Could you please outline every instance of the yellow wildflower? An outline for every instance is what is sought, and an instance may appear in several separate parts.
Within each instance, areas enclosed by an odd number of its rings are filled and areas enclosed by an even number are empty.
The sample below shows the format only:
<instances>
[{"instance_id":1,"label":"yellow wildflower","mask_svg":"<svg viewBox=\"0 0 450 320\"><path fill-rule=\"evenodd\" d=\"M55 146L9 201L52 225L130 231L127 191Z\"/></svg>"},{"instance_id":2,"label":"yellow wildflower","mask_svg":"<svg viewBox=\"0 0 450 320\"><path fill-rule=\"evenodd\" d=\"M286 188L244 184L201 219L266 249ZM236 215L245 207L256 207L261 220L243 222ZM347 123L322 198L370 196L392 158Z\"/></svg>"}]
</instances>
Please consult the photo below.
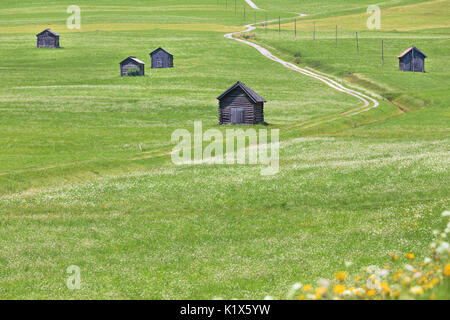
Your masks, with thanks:
<instances>
[{"instance_id":1,"label":"yellow wildflower","mask_svg":"<svg viewBox=\"0 0 450 320\"><path fill-rule=\"evenodd\" d=\"M406 255L406 259L407 258L411 260L415 258L415 255L412 253L407 253Z\"/></svg>"},{"instance_id":2,"label":"yellow wildflower","mask_svg":"<svg viewBox=\"0 0 450 320\"><path fill-rule=\"evenodd\" d=\"M315 293L314 298L317 300L321 299L321 295L320 294L316 294Z\"/></svg>"},{"instance_id":3,"label":"yellow wildflower","mask_svg":"<svg viewBox=\"0 0 450 320\"><path fill-rule=\"evenodd\" d=\"M360 279L361 281L361 276L359 275L357 275L355 279L355 282L359 281Z\"/></svg>"},{"instance_id":4,"label":"yellow wildflower","mask_svg":"<svg viewBox=\"0 0 450 320\"><path fill-rule=\"evenodd\" d=\"M399 292L398 290L394 292L393 295L394 297L398 297L400 294L400 290Z\"/></svg>"},{"instance_id":5,"label":"yellow wildflower","mask_svg":"<svg viewBox=\"0 0 450 320\"><path fill-rule=\"evenodd\" d=\"M347 275L347 272L343 271L340 271L335 274L335 278L340 281L344 281L347 277L348 273Z\"/></svg>"},{"instance_id":6,"label":"yellow wildflower","mask_svg":"<svg viewBox=\"0 0 450 320\"><path fill-rule=\"evenodd\" d=\"M301 296L298 296L298 300L305 300L305 297L303 295L299 295Z\"/></svg>"},{"instance_id":7,"label":"yellow wildflower","mask_svg":"<svg viewBox=\"0 0 450 320\"><path fill-rule=\"evenodd\" d=\"M374 289L370 289L372 290L367 291L367 295L368 297L372 297L376 292L376 290Z\"/></svg>"},{"instance_id":8,"label":"yellow wildflower","mask_svg":"<svg viewBox=\"0 0 450 320\"><path fill-rule=\"evenodd\" d=\"M446 277L450 276L450 264L446 264L444 268L444 272L443 272L445 276L448 276Z\"/></svg>"},{"instance_id":9,"label":"yellow wildflower","mask_svg":"<svg viewBox=\"0 0 450 320\"><path fill-rule=\"evenodd\" d=\"M433 286L439 283L441 281L437 278L433 278L430 282Z\"/></svg>"},{"instance_id":10,"label":"yellow wildflower","mask_svg":"<svg viewBox=\"0 0 450 320\"><path fill-rule=\"evenodd\" d=\"M316 294L319 295L323 295L327 292L327 288L325 287L320 287L316 288Z\"/></svg>"},{"instance_id":11,"label":"yellow wildflower","mask_svg":"<svg viewBox=\"0 0 450 320\"><path fill-rule=\"evenodd\" d=\"M385 283L381 283L380 286L382 288L382 292L385 294L389 294L391 291L389 286L388 283L384 282Z\"/></svg>"},{"instance_id":12,"label":"yellow wildflower","mask_svg":"<svg viewBox=\"0 0 450 320\"><path fill-rule=\"evenodd\" d=\"M341 284L336 284L333 289L335 293L340 294L341 294L346 290L346 286Z\"/></svg>"},{"instance_id":13,"label":"yellow wildflower","mask_svg":"<svg viewBox=\"0 0 450 320\"><path fill-rule=\"evenodd\" d=\"M426 277L422 276L420 280L419 281L420 284L424 284L428 283L428 281Z\"/></svg>"},{"instance_id":14,"label":"yellow wildflower","mask_svg":"<svg viewBox=\"0 0 450 320\"><path fill-rule=\"evenodd\" d=\"M412 288L411 286L410 292L414 293L415 294L422 294L423 292L423 288L420 286L413 286Z\"/></svg>"},{"instance_id":15,"label":"yellow wildflower","mask_svg":"<svg viewBox=\"0 0 450 320\"><path fill-rule=\"evenodd\" d=\"M312 290L312 286L310 284L306 284L303 288L304 291L308 291Z\"/></svg>"}]
</instances>

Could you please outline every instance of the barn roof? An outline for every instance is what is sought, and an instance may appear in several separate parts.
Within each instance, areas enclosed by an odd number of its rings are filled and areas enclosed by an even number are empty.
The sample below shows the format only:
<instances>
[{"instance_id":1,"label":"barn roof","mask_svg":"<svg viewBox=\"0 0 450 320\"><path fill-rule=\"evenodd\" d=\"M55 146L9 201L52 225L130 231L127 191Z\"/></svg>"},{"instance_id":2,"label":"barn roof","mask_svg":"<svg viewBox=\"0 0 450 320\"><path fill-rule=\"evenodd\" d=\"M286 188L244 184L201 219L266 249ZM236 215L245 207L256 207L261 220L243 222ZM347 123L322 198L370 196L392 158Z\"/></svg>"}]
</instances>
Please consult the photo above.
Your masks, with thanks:
<instances>
[{"instance_id":1,"label":"barn roof","mask_svg":"<svg viewBox=\"0 0 450 320\"><path fill-rule=\"evenodd\" d=\"M137 58L133 56L131 56L125 59L121 62L119 63L122 64L128 60L131 60L137 63L137 64L144 65L145 65L145 63Z\"/></svg>"},{"instance_id":2,"label":"barn roof","mask_svg":"<svg viewBox=\"0 0 450 320\"><path fill-rule=\"evenodd\" d=\"M411 47L405 50L402 54L397 57L400 58L401 58L414 49L414 51L416 51L424 56L425 59L427 56L417 48L414 46L412 47Z\"/></svg>"},{"instance_id":3,"label":"barn roof","mask_svg":"<svg viewBox=\"0 0 450 320\"><path fill-rule=\"evenodd\" d=\"M171 56L173 56L172 54L160 47L149 54L151 55L151 56L156 53L160 51L162 51Z\"/></svg>"},{"instance_id":4,"label":"barn roof","mask_svg":"<svg viewBox=\"0 0 450 320\"><path fill-rule=\"evenodd\" d=\"M43 31L37 34L36 36L38 36L46 32L48 32L52 35L56 37L57 37L60 35L54 32L49 28L48 28Z\"/></svg>"},{"instance_id":5,"label":"barn roof","mask_svg":"<svg viewBox=\"0 0 450 320\"><path fill-rule=\"evenodd\" d=\"M223 99L223 98L236 88L239 87L243 90L250 99L255 103L262 102L266 102L266 100L258 94L243 83L239 81L232 86L218 97L216 98L219 100Z\"/></svg>"}]
</instances>

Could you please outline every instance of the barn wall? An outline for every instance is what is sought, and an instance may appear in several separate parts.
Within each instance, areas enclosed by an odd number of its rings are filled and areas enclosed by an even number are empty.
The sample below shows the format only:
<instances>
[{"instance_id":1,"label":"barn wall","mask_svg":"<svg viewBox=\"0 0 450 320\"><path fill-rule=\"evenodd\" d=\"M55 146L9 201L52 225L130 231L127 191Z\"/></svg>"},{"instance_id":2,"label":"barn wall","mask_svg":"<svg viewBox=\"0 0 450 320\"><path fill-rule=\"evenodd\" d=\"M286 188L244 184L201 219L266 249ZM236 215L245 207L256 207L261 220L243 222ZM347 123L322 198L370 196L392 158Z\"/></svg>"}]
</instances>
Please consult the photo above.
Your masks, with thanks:
<instances>
[{"instance_id":1,"label":"barn wall","mask_svg":"<svg viewBox=\"0 0 450 320\"><path fill-rule=\"evenodd\" d=\"M151 68L168 68L173 67L173 57L169 55L163 51L159 51L157 52L151 56L152 60L151 64Z\"/></svg>"},{"instance_id":2,"label":"barn wall","mask_svg":"<svg viewBox=\"0 0 450 320\"><path fill-rule=\"evenodd\" d=\"M259 124L264 123L264 103L262 102L258 102L260 103L257 103L254 109L255 120L255 124Z\"/></svg>"},{"instance_id":3,"label":"barn wall","mask_svg":"<svg viewBox=\"0 0 450 320\"><path fill-rule=\"evenodd\" d=\"M424 57L419 53L415 51L414 54L414 62L413 60L413 56L412 51L411 51L406 54L406 55L399 59L399 69L402 71L407 71L424 72ZM414 67L413 69L413 65L414 63Z\"/></svg>"},{"instance_id":4,"label":"barn wall","mask_svg":"<svg viewBox=\"0 0 450 320\"><path fill-rule=\"evenodd\" d=\"M246 95L241 88L237 88L232 91L219 102L219 124L231 124L231 108L240 107L244 109L244 120L243 124L255 124L255 105Z\"/></svg>"},{"instance_id":5,"label":"barn wall","mask_svg":"<svg viewBox=\"0 0 450 320\"><path fill-rule=\"evenodd\" d=\"M138 65L134 63L130 62L125 62L127 63L122 64L120 68L121 74L121 76L125 76L127 75L127 71L132 68L139 68L140 70L140 75L144 76L144 66Z\"/></svg>"},{"instance_id":6,"label":"barn wall","mask_svg":"<svg viewBox=\"0 0 450 320\"><path fill-rule=\"evenodd\" d=\"M37 39L37 47L40 48L42 47L47 48L59 48L59 37L56 37L46 33L43 34L38 36Z\"/></svg>"}]
</instances>

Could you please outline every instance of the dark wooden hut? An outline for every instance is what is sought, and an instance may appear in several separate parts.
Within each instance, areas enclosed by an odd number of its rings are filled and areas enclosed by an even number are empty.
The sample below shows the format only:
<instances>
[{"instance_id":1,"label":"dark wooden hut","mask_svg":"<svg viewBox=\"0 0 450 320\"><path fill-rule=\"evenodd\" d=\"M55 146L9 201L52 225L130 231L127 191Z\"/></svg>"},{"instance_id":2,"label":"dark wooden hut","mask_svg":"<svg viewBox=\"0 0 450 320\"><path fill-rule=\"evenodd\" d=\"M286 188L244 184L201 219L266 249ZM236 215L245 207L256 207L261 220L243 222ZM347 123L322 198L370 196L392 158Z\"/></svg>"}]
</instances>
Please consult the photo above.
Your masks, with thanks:
<instances>
[{"instance_id":1,"label":"dark wooden hut","mask_svg":"<svg viewBox=\"0 0 450 320\"><path fill-rule=\"evenodd\" d=\"M144 71L145 63L133 56L131 56L120 62L120 73L122 77L128 75L128 73L127 73L129 69L138 69L139 71L139 76L144 76Z\"/></svg>"},{"instance_id":2,"label":"dark wooden hut","mask_svg":"<svg viewBox=\"0 0 450 320\"><path fill-rule=\"evenodd\" d=\"M243 83L238 81L232 86L217 98L219 101L219 124L247 124L251 125L264 123L264 103L267 101Z\"/></svg>"},{"instance_id":3,"label":"dark wooden hut","mask_svg":"<svg viewBox=\"0 0 450 320\"><path fill-rule=\"evenodd\" d=\"M413 46L404 51L401 55L398 56L399 60L399 69L402 71L425 72L424 63L425 65L425 58L428 57L417 48Z\"/></svg>"},{"instance_id":4,"label":"dark wooden hut","mask_svg":"<svg viewBox=\"0 0 450 320\"><path fill-rule=\"evenodd\" d=\"M59 35L49 29L47 29L36 35L37 37L37 48L60 48L59 39Z\"/></svg>"},{"instance_id":5,"label":"dark wooden hut","mask_svg":"<svg viewBox=\"0 0 450 320\"><path fill-rule=\"evenodd\" d=\"M169 68L173 67L173 55L168 52L160 47L154 51L150 53L151 59L151 68Z\"/></svg>"}]
</instances>

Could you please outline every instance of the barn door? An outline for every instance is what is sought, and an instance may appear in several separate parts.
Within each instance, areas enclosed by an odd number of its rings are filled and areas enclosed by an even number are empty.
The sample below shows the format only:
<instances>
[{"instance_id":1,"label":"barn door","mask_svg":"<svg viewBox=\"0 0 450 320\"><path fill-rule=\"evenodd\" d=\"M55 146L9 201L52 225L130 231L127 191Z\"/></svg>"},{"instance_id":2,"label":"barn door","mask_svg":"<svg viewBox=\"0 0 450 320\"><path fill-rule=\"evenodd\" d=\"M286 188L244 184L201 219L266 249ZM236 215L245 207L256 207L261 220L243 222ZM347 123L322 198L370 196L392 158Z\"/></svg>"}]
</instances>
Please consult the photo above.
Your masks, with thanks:
<instances>
[{"instance_id":1,"label":"barn door","mask_svg":"<svg viewBox=\"0 0 450 320\"><path fill-rule=\"evenodd\" d=\"M156 68L162 68L163 66L162 60L161 57L157 57L156 60Z\"/></svg>"},{"instance_id":2,"label":"barn door","mask_svg":"<svg viewBox=\"0 0 450 320\"><path fill-rule=\"evenodd\" d=\"M234 124L240 124L244 123L244 108L231 108L231 123Z\"/></svg>"}]
</instances>

